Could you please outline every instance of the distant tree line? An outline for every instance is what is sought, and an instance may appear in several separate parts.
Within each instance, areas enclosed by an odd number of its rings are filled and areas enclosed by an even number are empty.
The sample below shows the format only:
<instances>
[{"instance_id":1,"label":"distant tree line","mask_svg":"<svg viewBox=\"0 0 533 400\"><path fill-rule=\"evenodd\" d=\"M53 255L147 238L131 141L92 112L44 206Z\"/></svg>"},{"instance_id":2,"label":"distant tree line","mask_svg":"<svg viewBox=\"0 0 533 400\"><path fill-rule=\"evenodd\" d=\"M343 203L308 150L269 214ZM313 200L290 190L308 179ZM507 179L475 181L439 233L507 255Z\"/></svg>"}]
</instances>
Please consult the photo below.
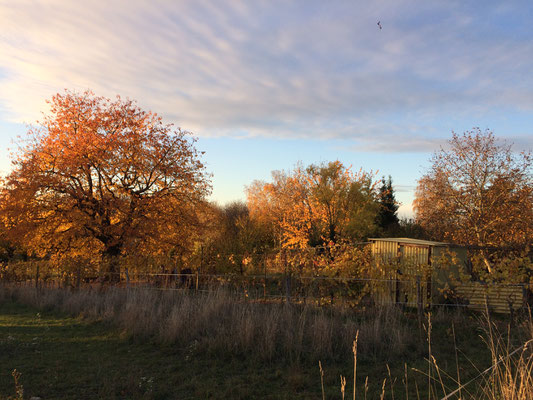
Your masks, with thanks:
<instances>
[{"instance_id":1,"label":"distant tree line","mask_svg":"<svg viewBox=\"0 0 533 400\"><path fill-rule=\"evenodd\" d=\"M392 177L377 179L371 171L355 170L337 161L306 165L298 164L290 171L273 171L271 181L255 181L246 188L247 202L236 202L221 206L208 201L211 184L191 134L164 124L156 114L142 110L131 100L109 100L87 92L80 94L67 91L52 98L50 112L38 126L30 129L27 139L14 159L12 172L3 180L0 190L0 211L1 223L0 259L6 262L11 260L46 259L60 268L64 260L80 259L89 268L105 268L110 275L120 272L121 258L149 255L173 264L173 270L195 266L222 272L246 273L246 267L259 254L276 254L357 245L372 237L406 237L449 241L474 247L487 272L493 274L502 255L527 256L533 236L531 156L527 153L515 154L509 145L500 145L490 131L473 130L462 135L453 134L448 147L435 153L430 170L420 179L416 194L414 219L400 219Z\"/></svg>"}]
</instances>

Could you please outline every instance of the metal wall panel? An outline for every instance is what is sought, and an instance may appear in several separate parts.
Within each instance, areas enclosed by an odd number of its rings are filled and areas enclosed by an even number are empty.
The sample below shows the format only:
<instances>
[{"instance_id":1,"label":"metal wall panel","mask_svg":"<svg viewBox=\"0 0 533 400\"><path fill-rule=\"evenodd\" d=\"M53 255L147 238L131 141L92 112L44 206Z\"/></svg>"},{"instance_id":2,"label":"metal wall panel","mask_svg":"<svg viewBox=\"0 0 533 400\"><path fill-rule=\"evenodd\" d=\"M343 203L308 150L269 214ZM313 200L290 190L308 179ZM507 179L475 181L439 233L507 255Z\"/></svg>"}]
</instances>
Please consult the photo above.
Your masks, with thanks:
<instances>
[{"instance_id":1,"label":"metal wall panel","mask_svg":"<svg viewBox=\"0 0 533 400\"><path fill-rule=\"evenodd\" d=\"M503 286L493 285L491 286L483 285L473 282L469 284L464 284L456 288L456 294L468 302L468 308L476 310L483 310L488 306L489 309L498 313L510 314L511 310L515 311L519 309L524 305L525 299L525 286Z\"/></svg>"}]
</instances>

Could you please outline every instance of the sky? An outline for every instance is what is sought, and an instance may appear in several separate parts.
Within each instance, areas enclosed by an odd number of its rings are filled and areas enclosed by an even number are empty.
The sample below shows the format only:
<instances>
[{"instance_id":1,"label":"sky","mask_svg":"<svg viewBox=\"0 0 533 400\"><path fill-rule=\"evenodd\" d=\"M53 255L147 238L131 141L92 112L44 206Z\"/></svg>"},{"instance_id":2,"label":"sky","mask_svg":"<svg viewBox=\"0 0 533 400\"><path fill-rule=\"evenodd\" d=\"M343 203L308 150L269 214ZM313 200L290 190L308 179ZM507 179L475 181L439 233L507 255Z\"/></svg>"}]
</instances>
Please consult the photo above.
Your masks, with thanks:
<instances>
[{"instance_id":1,"label":"sky","mask_svg":"<svg viewBox=\"0 0 533 400\"><path fill-rule=\"evenodd\" d=\"M129 0L58 1L0 0L0 173L7 174L10 169L10 151L16 151L18 142L47 109L46 100L65 89L77 91L92 90L95 94L113 98L118 95L136 100L141 108L152 111L199 138L196 147L205 152L202 158L212 176L212 200L221 204L245 198L245 187L255 180L269 180L273 170L289 170L301 161L304 165L339 160L356 170L374 171L377 179L391 174L402 216L412 217L412 202L417 181L429 168L431 154L446 144L453 130L459 134L474 127L492 130L496 136L514 144L515 151L533 149L533 6L530 1L467 1L421 1L295 0L243 1L231 0L151 1Z\"/></svg>"}]
</instances>

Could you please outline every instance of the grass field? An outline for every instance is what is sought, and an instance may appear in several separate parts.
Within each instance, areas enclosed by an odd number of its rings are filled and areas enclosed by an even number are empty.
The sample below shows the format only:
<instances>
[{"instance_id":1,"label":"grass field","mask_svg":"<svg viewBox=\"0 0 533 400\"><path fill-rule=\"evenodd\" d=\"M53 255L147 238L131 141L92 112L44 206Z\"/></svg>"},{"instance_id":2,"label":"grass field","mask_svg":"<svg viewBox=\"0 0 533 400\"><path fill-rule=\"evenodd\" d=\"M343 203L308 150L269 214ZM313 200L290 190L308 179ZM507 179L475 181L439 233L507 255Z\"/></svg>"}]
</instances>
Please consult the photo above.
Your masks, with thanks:
<instances>
[{"instance_id":1,"label":"grass field","mask_svg":"<svg viewBox=\"0 0 533 400\"><path fill-rule=\"evenodd\" d=\"M251 343L245 346L240 338L216 338L217 333L237 335L236 331L230 331L212 314L210 324L216 327L204 333L205 326L193 334L169 337L160 327L141 331L132 328L131 322L120 322L118 310L114 316L89 316L71 308L68 314L60 304L39 305L22 296L4 294L0 299L0 398L17 398L12 372L15 368L21 375L20 384L24 390L24 398L38 396L44 399L142 398L149 399L322 399L318 360L323 366L326 398L341 399L340 375L347 378L346 398L352 398L353 354L334 340L335 329L350 323L366 332L361 338L357 367L358 398L365 398L365 378L368 377L367 399L380 398L385 378L385 398L429 398L436 398L456 387L457 367L463 383L491 364L491 353L482 339L483 323L478 316L456 312L436 311L432 319L431 352L440 367L428 370L428 347L427 334L419 331L417 321L412 314L393 311L382 317L373 312L362 315L346 311L326 310L314 311L323 325L330 323L330 339L333 349L320 353L313 349L314 338L322 333L303 334L297 351L291 349L290 344L273 338L273 346L284 348L265 357L260 346L254 346L254 341L266 340L256 331L252 336ZM510 330L510 346L528 337L527 327L519 323ZM296 306L260 305L277 308L290 315L300 315L303 311ZM481 381L462 391L463 398L477 397ZM297 330L290 317L284 316L285 330ZM235 324L228 315L219 311L219 317L229 319L229 324ZM320 329L317 324L304 326L303 330ZM383 322L375 323L380 318L391 321L390 328ZM436 379L431 381L424 375L429 371ZM497 322L505 332L506 320ZM197 318L201 318L202 309L200 302ZM259 323L252 317L246 324ZM375 342L371 342L371 334L378 335ZM372 332L372 328L390 332ZM233 342L241 345L226 346Z\"/></svg>"},{"instance_id":2,"label":"grass field","mask_svg":"<svg viewBox=\"0 0 533 400\"><path fill-rule=\"evenodd\" d=\"M167 398L277 398L285 391L290 399L291 389L282 378L286 371L275 367L261 368L254 362L243 357L221 359L196 356L193 346L182 347L177 345L164 346L148 342L134 341L104 323L93 323L51 312L45 312L7 301L0 306L0 395L4 398L16 394L11 373L14 368L22 374L21 379L26 397L39 396L45 399L146 398L162 399Z\"/></svg>"}]
</instances>

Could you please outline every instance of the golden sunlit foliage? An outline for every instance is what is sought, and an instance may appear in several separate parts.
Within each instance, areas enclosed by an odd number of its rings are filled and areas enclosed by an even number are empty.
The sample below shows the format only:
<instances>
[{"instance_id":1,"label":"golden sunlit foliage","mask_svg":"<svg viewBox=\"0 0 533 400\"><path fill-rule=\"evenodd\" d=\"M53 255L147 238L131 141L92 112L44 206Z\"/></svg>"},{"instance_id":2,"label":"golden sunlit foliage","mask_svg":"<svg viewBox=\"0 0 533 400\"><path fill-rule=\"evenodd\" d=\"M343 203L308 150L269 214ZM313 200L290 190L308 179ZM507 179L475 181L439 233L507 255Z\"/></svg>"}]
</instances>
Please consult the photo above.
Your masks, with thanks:
<instances>
[{"instance_id":1,"label":"golden sunlit foliage","mask_svg":"<svg viewBox=\"0 0 533 400\"><path fill-rule=\"evenodd\" d=\"M492 273L494 264L491 260L490 249L508 249L517 253L527 251L533 239L533 184L531 170L531 155L524 153L519 154L513 153L510 145L499 144L491 131L483 132L477 128L461 135L454 134L446 149L442 149L433 156L431 170L419 180L414 203L417 221L436 239L450 241L479 248L479 255L488 271Z\"/></svg>"},{"instance_id":2,"label":"golden sunlit foliage","mask_svg":"<svg viewBox=\"0 0 533 400\"><path fill-rule=\"evenodd\" d=\"M303 248L320 244L335 243L343 239L360 240L366 237L376 229L375 223L378 206L376 202L376 189L372 174L361 171L355 173L338 161L317 165L311 165L305 168L299 165L291 172L273 171L271 183L256 181L247 188L247 198L251 217L259 223L269 227L283 248Z\"/></svg>"},{"instance_id":3,"label":"golden sunlit foliage","mask_svg":"<svg viewBox=\"0 0 533 400\"><path fill-rule=\"evenodd\" d=\"M1 188L1 216L10 239L21 244L37 257L96 257L111 258L126 253L133 254L140 251L154 253L191 247L195 232L205 213L205 197L210 191L210 183L189 134L166 124L156 114L143 111L132 101L119 98L112 100L96 96L90 92L79 94L66 91L51 98L49 113L38 126L30 129L26 143L18 152L13 163L13 169Z\"/></svg>"},{"instance_id":4,"label":"golden sunlit foliage","mask_svg":"<svg viewBox=\"0 0 533 400\"><path fill-rule=\"evenodd\" d=\"M243 274L253 267L260 267L264 254L269 252L273 245L272 237L269 231L264 229L264 225L258 224L250 218L248 207L244 202L237 201L221 206L211 204L213 216L213 224L211 229L203 235L201 254L202 267L209 272L226 272Z\"/></svg>"}]
</instances>

